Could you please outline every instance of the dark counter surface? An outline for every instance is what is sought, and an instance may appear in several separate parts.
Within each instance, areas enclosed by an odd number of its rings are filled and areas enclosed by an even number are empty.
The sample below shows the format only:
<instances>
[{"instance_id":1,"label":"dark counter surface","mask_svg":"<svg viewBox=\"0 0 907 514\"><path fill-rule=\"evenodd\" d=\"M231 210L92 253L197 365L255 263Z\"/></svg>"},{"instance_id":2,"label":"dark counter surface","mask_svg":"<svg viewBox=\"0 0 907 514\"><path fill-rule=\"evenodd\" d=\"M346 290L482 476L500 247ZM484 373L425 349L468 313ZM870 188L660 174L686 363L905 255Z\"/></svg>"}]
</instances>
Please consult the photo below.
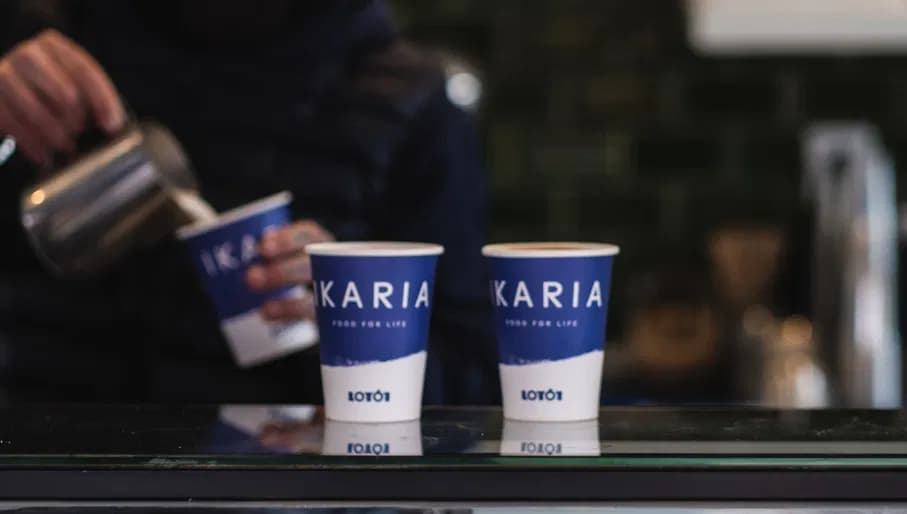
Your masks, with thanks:
<instances>
[{"instance_id":1,"label":"dark counter surface","mask_svg":"<svg viewBox=\"0 0 907 514\"><path fill-rule=\"evenodd\" d=\"M531 423L502 420L499 408L426 408L421 421L392 424L354 424L325 421L320 406L61 406L41 405L0 409L0 499L284 500L579 501L604 500L907 500L907 411L782 411L743 409L603 409L597 422Z\"/></svg>"}]
</instances>

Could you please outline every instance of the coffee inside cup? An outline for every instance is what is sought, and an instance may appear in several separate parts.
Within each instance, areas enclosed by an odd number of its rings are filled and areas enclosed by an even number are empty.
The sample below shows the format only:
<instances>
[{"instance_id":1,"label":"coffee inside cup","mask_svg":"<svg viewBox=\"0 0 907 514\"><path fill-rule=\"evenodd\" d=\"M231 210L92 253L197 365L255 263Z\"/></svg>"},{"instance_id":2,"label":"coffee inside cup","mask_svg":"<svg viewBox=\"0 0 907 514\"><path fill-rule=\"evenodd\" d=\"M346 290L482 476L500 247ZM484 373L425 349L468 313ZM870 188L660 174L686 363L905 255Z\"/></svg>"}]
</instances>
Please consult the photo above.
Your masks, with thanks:
<instances>
[{"instance_id":1,"label":"coffee inside cup","mask_svg":"<svg viewBox=\"0 0 907 514\"><path fill-rule=\"evenodd\" d=\"M519 249L530 250L549 250L553 251L562 250L577 250L587 248L580 244L563 243L561 244L551 244L544 243L540 244L528 244L520 246Z\"/></svg>"},{"instance_id":2,"label":"coffee inside cup","mask_svg":"<svg viewBox=\"0 0 907 514\"><path fill-rule=\"evenodd\" d=\"M506 243L486 245L482 250L483 255L494 257L578 257L611 256L619 254L619 247L610 244L602 243L570 242L526 242L524 243Z\"/></svg>"},{"instance_id":3,"label":"coffee inside cup","mask_svg":"<svg viewBox=\"0 0 907 514\"><path fill-rule=\"evenodd\" d=\"M443 253L443 247L439 245L428 243L404 242L369 241L354 242L332 242L311 244L306 246L306 251L312 255L320 255L371 257L438 255Z\"/></svg>"}]
</instances>

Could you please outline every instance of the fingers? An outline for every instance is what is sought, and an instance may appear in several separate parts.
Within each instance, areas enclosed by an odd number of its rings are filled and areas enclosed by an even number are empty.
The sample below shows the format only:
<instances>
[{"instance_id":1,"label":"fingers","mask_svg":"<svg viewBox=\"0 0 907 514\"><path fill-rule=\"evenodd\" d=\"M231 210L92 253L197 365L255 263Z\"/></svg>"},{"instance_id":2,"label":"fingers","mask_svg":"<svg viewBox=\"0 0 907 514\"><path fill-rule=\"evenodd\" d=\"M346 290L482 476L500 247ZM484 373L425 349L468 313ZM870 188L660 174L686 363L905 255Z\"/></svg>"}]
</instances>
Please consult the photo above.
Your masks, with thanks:
<instances>
[{"instance_id":1,"label":"fingers","mask_svg":"<svg viewBox=\"0 0 907 514\"><path fill-rule=\"evenodd\" d=\"M22 78L11 62L4 62L0 70L0 94L4 99L4 103L12 114L41 146L41 152L46 154L54 150L71 152L75 149L72 137L62 121L43 103L29 86Z\"/></svg>"},{"instance_id":2,"label":"fingers","mask_svg":"<svg viewBox=\"0 0 907 514\"><path fill-rule=\"evenodd\" d=\"M311 282L311 262L309 257L305 255L273 260L265 264L252 266L247 272L246 279L249 286L256 290L273 289Z\"/></svg>"},{"instance_id":3,"label":"fingers","mask_svg":"<svg viewBox=\"0 0 907 514\"><path fill-rule=\"evenodd\" d=\"M303 252L306 245L311 243L333 241L335 237L315 222L306 220L297 222L265 234L261 241L260 253L266 258L275 258L285 255Z\"/></svg>"},{"instance_id":4,"label":"fingers","mask_svg":"<svg viewBox=\"0 0 907 514\"><path fill-rule=\"evenodd\" d=\"M334 240L333 236L319 225L311 221L301 221L273 231L263 237L260 247L261 254L265 259L264 263L252 266L246 273L246 280L250 288L257 290L268 290L294 286L312 282L311 260L305 252L306 244ZM314 300L310 294L303 297L283 298L269 300L261 307L261 314L264 319L270 321L295 321L315 318Z\"/></svg>"},{"instance_id":5,"label":"fingers","mask_svg":"<svg viewBox=\"0 0 907 514\"><path fill-rule=\"evenodd\" d=\"M282 423L268 422L261 430L258 437L260 443L268 447L292 450L296 435L297 427L295 424L287 423Z\"/></svg>"},{"instance_id":6,"label":"fingers","mask_svg":"<svg viewBox=\"0 0 907 514\"><path fill-rule=\"evenodd\" d=\"M1 94L0 97L0 133L12 134L16 142L16 146L21 150L28 159L35 163L44 166L47 162L48 154L45 147L41 142L34 130L24 125L7 105Z\"/></svg>"},{"instance_id":7,"label":"fingers","mask_svg":"<svg viewBox=\"0 0 907 514\"><path fill-rule=\"evenodd\" d=\"M305 319L310 320L315 320L315 308L313 299L311 295L300 298L286 298L270 300L265 303L262 307L261 312L263 318L268 321L297 321Z\"/></svg>"},{"instance_id":8,"label":"fingers","mask_svg":"<svg viewBox=\"0 0 907 514\"><path fill-rule=\"evenodd\" d=\"M125 114L120 99L112 82L104 71L91 55L74 42L58 32L54 31L47 31L40 36L53 60L62 68L76 85L81 96L88 104L95 120L100 127L109 133L119 130L125 122Z\"/></svg>"},{"instance_id":9,"label":"fingers","mask_svg":"<svg viewBox=\"0 0 907 514\"><path fill-rule=\"evenodd\" d=\"M78 87L72 80L53 60L48 53L44 45L39 43L27 46L11 55L10 62L20 75L57 116L62 119L71 139L75 139L76 135L83 129L85 114L85 109L79 95Z\"/></svg>"}]
</instances>

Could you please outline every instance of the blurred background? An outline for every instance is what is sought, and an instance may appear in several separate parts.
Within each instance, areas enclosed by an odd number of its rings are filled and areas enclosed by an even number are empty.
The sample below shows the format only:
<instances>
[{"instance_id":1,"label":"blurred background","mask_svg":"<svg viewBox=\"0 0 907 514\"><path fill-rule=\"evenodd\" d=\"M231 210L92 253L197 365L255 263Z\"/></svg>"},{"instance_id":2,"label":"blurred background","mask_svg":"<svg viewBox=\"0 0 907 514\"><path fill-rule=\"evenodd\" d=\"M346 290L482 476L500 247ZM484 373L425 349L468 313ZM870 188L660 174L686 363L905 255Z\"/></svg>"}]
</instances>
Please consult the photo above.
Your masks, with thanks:
<instances>
[{"instance_id":1,"label":"blurred background","mask_svg":"<svg viewBox=\"0 0 907 514\"><path fill-rule=\"evenodd\" d=\"M220 211L286 187L296 195L297 216L320 220L343 241L384 233L405 240L441 237L449 250L438 276L451 288L440 292L434 328L442 334L434 392L453 403L495 402L497 374L493 345L483 322L487 309L480 246L484 163L491 183L488 241L596 241L620 244L611 299L603 400L607 403L743 404L794 407L894 407L905 399L903 330L907 217L907 0L386 0L399 31L435 59L394 44L383 2L113 1L2 0L0 17L0 35L15 43L40 28L57 25L97 55L137 115L153 117L173 129L194 160L203 198ZM317 351L303 352L245 373L236 367L180 246L159 244L101 281L65 283L45 275L20 230L19 196L30 174L10 172L5 223L19 237L0 279L0 381L17 382L34 397L174 398L201 401L224 397L220 383L232 383L240 398L283 397L320 399ZM471 126L445 101L418 106L428 94L449 100L476 122L484 156L475 156ZM150 327L125 348L115 325L94 313L109 311L126 327ZM426 199L422 217L383 205L406 205L408 197ZM416 122L429 107L449 118ZM10 140L0 144L0 162L10 155ZM438 89L436 61L444 72L444 92ZM364 55L365 66L337 66ZM225 120L248 132L224 129ZM384 174L374 181L367 164ZM392 111L394 131L383 123Z\"/></svg>"},{"instance_id":2,"label":"blurred background","mask_svg":"<svg viewBox=\"0 0 907 514\"><path fill-rule=\"evenodd\" d=\"M561 0L437 1L395 0L391 4L404 35L436 51L446 67L448 97L476 114L493 183L491 241L550 239L604 241L622 246L611 309L605 391L606 401L712 402L735 401L797 406L844 405L899 406L902 390L897 268L899 206L906 190L898 164L907 159L907 2L896 0L798 0L751 2L728 0Z\"/></svg>"}]
</instances>

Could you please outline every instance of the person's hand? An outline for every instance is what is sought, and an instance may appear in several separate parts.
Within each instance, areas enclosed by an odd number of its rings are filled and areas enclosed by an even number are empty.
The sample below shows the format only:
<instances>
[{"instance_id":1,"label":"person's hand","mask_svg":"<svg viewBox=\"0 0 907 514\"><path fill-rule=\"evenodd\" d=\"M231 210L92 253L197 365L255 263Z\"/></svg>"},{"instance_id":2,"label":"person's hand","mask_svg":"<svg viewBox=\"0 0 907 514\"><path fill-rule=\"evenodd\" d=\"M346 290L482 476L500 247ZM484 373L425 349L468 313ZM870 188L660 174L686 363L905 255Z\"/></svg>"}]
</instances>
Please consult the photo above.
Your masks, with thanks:
<instances>
[{"instance_id":1,"label":"person's hand","mask_svg":"<svg viewBox=\"0 0 907 514\"><path fill-rule=\"evenodd\" d=\"M263 236L259 250L264 260L263 264L250 267L246 275L246 281L251 288L257 290L266 290L298 285L309 285L312 279L310 258L305 251L305 246L311 243L333 241L334 236L314 221L307 220L294 223L268 233ZM311 294L301 298L284 298L271 300L262 305L261 314L267 321L290 321L302 319L314 319L314 303Z\"/></svg>"},{"instance_id":2,"label":"person's hand","mask_svg":"<svg viewBox=\"0 0 907 514\"><path fill-rule=\"evenodd\" d=\"M263 426L258 435L258 440L262 445L276 450L307 454L316 454L321 452L325 421L323 409L319 407L313 417L307 420L278 420L270 421Z\"/></svg>"},{"instance_id":3,"label":"person's hand","mask_svg":"<svg viewBox=\"0 0 907 514\"><path fill-rule=\"evenodd\" d=\"M122 103L110 79L98 63L80 46L55 30L46 30L33 38L22 42L0 58L0 135L11 135L27 157L39 165L45 164L54 152L73 153L78 135L85 129L89 118L106 133L113 133L120 129L126 121Z\"/></svg>"}]
</instances>

